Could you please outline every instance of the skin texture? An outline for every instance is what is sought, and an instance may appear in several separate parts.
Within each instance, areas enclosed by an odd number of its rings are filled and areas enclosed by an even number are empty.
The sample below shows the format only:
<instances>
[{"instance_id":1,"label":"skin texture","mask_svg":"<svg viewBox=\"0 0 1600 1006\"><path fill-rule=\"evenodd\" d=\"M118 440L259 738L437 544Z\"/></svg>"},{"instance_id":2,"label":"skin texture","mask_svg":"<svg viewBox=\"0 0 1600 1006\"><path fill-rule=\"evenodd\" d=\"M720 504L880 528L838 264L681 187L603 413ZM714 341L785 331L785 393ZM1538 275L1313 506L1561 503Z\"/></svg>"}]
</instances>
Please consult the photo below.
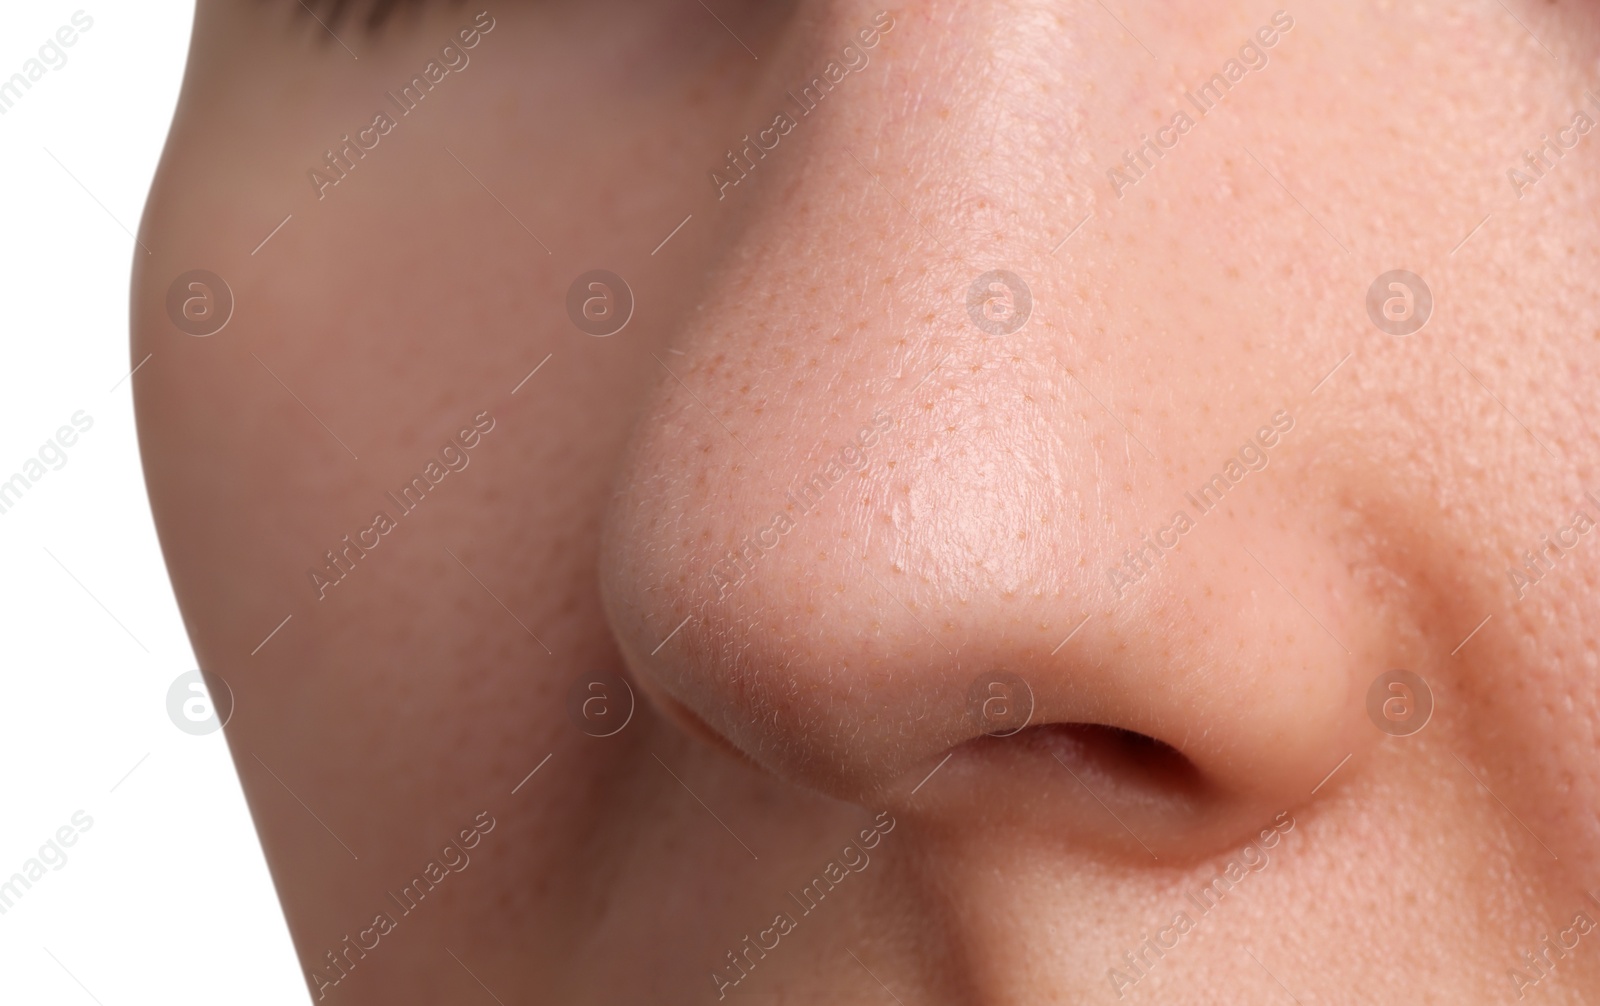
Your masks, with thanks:
<instances>
[{"instance_id":1,"label":"skin texture","mask_svg":"<svg viewBox=\"0 0 1600 1006\"><path fill-rule=\"evenodd\" d=\"M1600 520L1592 399L1600 374L1597 132L1525 185L1523 152L1569 124L1600 77L1597 12L1582 4L1347 4L1304 11L1209 113L1187 101L1274 13L1245 5L1150 9L1046 0L920 4L891 10L869 58L805 117L786 98L873 23L879 8L855 3L505 3L469 58L322 196L308 173L480 9L437 5L391 19L377 36L337 21L340 43L291 4L201 1L186 86L144 219L132 298L134 384L149 491L174 584L201 664L236 700L227 733L313 997L349 1002L697 1003L737 997L767 1002L1491 1003L1527 996L1571 1004L1600 988L1600 929L1560 953L1539 942L1600 911L1600 694L1594 628L1600 534L1590 529L1531 586L1507 576L1580 510ZM165 308L173 277L196 267L223 276L237 301L227 328L203 339L178 331ZM568 285L596 266L624 276L638 306L623 332L596 339L567 317ZM1426 327L1403 337L1378 330L1365 303L1375 277L1395 268L1422 275L1434 299ZM1391 737L1366 712L1373 679L1397 668L1422 676L1435 706L1422 732ZM599 674L625 675L638 702L620 733L594 738L569 714L569 693ZM1000 268L1025 280L1033 310L1018 332L984 331L966 309L973 280ZM1017 675L1034 696L1028 730L987 738L970 689L996 671ZM387 500L475 416L494 425L411 514ZM1293 423L1209 513L1187 499L1276 416ZM710 172L786 107L799 122L723 196ZM1121 193L1106 172L1183 108L1194 126ZM381 509L398 525L326 591L308 577ZM1193 522L1139 579L1111 572L1182 509ZM790 496L854 441L848 470L807 507ZM1123 959L1181 914L1194 925L1137 970ZM410 913L393 897L433 860L446 876ZM1238 859L1237 886L1205 914L1189 897ZM837 859L845 876L808 915L794 896ZM494 825L460 853L440 851L486 812ZM741 572L719 562L774 527Z\"/></svg>"}]
</instances>

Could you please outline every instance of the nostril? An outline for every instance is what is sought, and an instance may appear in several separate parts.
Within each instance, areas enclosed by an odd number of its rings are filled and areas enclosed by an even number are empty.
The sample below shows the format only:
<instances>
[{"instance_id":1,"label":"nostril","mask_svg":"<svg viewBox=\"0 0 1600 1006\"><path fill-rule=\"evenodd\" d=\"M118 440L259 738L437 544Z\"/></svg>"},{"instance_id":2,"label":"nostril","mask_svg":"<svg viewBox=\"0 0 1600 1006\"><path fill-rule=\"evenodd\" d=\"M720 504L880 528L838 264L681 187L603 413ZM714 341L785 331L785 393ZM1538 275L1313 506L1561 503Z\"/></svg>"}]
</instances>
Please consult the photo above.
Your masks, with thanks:
<instances>
[{"instance_id":1,"label":"nostril","mask_svg":"<svg viewBox=\"0 0 1600 1006\"><path fill-rule=\"evenodd\" d=\"M1195 763L1169 744L1144 734L1111 725L1086 723L1040 725L1040 741L1057 749L1053 753L1076 771L1083 770L1104 778L1109 783L1121 783L1128 786L1198 796L1209 787Z\"/></svg>"},{"instance_id":2,"label":"nostril","mask_svg":"<svg viewBox=\"0 0 1600 1006\"><path fill-rule=\"evenodd\" d=\"M1175 748L1154 737L1111 725L1092 723L1051 723L1034 725L1007 737L980 737L970 743L994 755L1015 755L1053 758L1097 795L1125 804L1159 804L1169 809L1198 806L1214 790L1195 763Z\"/></svg>"}]
</instances>

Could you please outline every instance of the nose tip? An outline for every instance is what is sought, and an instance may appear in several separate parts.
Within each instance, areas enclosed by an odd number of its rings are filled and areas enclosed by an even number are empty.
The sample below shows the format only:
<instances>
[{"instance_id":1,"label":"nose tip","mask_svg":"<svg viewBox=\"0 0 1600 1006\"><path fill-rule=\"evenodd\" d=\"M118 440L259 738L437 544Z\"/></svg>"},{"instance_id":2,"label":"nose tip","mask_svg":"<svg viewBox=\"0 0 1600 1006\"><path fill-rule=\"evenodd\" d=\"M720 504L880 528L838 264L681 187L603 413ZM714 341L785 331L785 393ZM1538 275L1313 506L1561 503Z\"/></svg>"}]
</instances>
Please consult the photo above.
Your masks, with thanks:
<instances>
[{"instance_id":1,"label":"nose tip","mask_svg":"<svg viewBox=\"0 0 1600 1006\"><path fill-rule=\"evenodd\" d=\"M982 820L1044 830L1111 854L1169 860L1204 854L1307 800L1329 771L1368 741L1353 673L1373 632L1340 609L1340 564L1289 533L1218 522L1165 556L1160 574L1131 585L1118 584L1114 527L1146 502L1138 493L1095 518L1077 515L1092 488L1088 458L1061 465L1050 429L1061 417L1017 411L998 421L989 402L1022 392L956 367L914 386L918 368L905 367L898 388L840 377L768 402L775 419L726 431L704 414L704 402L771 379L766 371L690 365L668 377L636 441L607 525L604 589L612 623L632 671L678 723L793 784L960 830ZM685 358L717 356L692 338ZM863 342L893 343L869 326Z\"/></svg>"}]
</instances>

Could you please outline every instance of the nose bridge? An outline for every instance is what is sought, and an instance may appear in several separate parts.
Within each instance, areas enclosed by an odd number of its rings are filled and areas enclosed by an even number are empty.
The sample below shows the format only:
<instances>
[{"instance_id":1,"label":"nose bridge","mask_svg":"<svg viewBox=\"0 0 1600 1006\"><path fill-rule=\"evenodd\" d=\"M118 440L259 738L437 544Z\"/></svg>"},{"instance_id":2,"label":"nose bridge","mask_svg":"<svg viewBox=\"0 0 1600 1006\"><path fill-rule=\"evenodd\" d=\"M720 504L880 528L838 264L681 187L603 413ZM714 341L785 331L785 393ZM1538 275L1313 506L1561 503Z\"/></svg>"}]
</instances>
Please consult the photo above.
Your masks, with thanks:
<instances>
[{"instance_id":1,"label":"nose bridge","mask_svg":"<svg viewBox=\"0 0 1600 1006\"><path fill-rule=\"evenodd\" d=\"M733 465L818 449L793 435L814 427L820 403L842 428L868 423L944 364L983 366L1015 353L1032 337L1026 328L1049 249L1035 246L1039 228L1017 223L1059 217L1074 207L1044 206L1049 162L1076 142L1069 129L1041 144L1040 123L1072 121L1046 30L1029 2L930 5L886 11L871 3L836 0L806 7L796 17L729 142L705 173L715 198L720 254L695 315L680 331L663 385L667 414L686 419L691 404L722 413L728 437L709 451L730 451ZM681 380L691 370L703 384Z\"/></svg>"},{"instance_id":2,"label":"nose bridge","mask_svg":"<svg viewBox=\"0 0 1600 1006\"><path fill-rule=\"evenodd\" d=\"M725 241L744 255L761 254L744 240L751 234L782 234L787 220L810 253L799 263L793 248L778 256L809 272L830 261L842 268L861 268L863 243L870 237L895 249L898 269L915 272L924 256L983 266L1034 259L1043 249L1013 245L1020 222L1062 212L1062 206L1045 206L1064 157L1073 155L1081 138L1083 86L1062 63L1068 32L1037 0L921 5L887 10L854 0L835 0L802 8L772 58L773 67L746 100L742 121L730 130L727 148L712 158L706 175L719 212L730 210L739 230Z\"/></svg>"}]
</instances>

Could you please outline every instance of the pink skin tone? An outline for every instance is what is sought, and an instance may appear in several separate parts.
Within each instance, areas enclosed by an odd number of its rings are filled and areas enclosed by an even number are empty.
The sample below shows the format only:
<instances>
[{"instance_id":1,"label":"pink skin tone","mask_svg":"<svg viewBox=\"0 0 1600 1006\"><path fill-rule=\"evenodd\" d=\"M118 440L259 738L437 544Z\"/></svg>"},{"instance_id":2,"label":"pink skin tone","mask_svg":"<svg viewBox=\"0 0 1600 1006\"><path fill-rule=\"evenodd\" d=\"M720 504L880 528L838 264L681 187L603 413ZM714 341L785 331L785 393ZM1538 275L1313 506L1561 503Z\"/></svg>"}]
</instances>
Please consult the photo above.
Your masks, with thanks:
<instances>
[{"instance_id":1,"label":"pink skin tone","mask_svg":"<svg viewBox=\"0 0 1600 1006\"><path fill-rule=\"evenodd\" d=\"M694 1003L738 994L796 1001L961 1003L1277 1001L1398 1003L1514 1000L1519 972L1552 1004L1600 987L1600 937L1575 938L1574 914L1600 918L1600 680L1591 616L1600 600L1600 546L1585 532L1529 586L1507 575L1600 496L1591 402L1600 367L1598 164L1573 122L1600 55L1600 14L1579 4L1499 5L1305 8L1209 113L1187 101L1274 13L1231 3L1164 18L1147 9L1043 0L920 4L886 13L863 61L805 116L786 97L874 26L879 7L847 2L701 4L506 2L455 70L407 116L386 101L481 9L437 4L334 43L296 4L201 2L186 85L144 219L132 303L136 405L154 515L199 660L237 699L227 733L312 995L351 1003L440 1002ZM197 267L222 275L237 301L229 327L205 339L178 332L165 311L172 278ZM602 339L578 330L564 306L572 279L597 266L625 276L637 303L626 329ZM1380 732L1366 710L1373 679L1403 667L1429 683L1432 721L1409 737ZM1391 268L1422 275L1434 304L1420 332L1391 336L1368 317L1367 288ZM614 737L586 736L568 713L569 689L601 672L627 677L638 707ZM1240 856L1260 868L1140 972L1125 960ZM993 739L972 711L973 680L1002 671L1026 681L1033 703L1027 730ZM973 324L967 289L991 269L1025 280L1032 314L1009 335ZM386 499L484 412L494 424L411 514ZM390 898L485 810L496 824L408 915ZM792 898L885 810L894 825L809 916ZM307 171L386 106L397 123L321 197ZM307 577L383 508L397 524L325 591ZM797 120L722 198L729 151L787 107ZM1127 155L1186 108L1193 121L1131 184ZM1254 443L1215 509L1188 498ZM1523 154L1560 131L1576 144L1537 175ZM786 911L797 924L759 958L752 939ZM840 457L844 469L807 503L801 486Z\"/></svg>"}]
</instances>

